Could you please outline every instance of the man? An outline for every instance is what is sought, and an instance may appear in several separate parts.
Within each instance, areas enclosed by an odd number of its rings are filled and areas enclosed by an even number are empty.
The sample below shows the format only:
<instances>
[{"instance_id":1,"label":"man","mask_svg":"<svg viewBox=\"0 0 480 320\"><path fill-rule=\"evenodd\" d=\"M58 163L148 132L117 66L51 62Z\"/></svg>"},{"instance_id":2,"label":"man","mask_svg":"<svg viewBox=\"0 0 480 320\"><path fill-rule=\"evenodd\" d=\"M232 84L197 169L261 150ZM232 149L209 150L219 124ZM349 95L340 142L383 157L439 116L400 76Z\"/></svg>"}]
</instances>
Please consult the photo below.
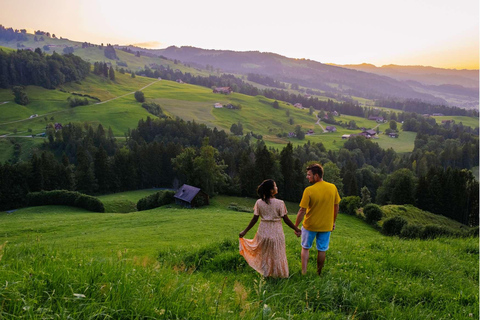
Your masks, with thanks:
<instances>
[{"instance_id":1,"label":"man","mask_svg":"<svg viewBox=\"0 0 480 320\"><path fill-rule=\"evenodd\" d=\"M312 247L313 241L316 237L316 245L318 253L317 258L317 273L320 275L325 262L326 252L329 246L330 234L335 228L335 222L338 214L340 198L336 186L323 180L323 169L321 165L317 164L313 164L307 168L307 179L312 185L305 189L300 204L300 208L297 214L295 226L297 227L303 221L303 225L301 231L301 238L302 250L301 254L302 268L302 274L305 275L307 271L307 264L309 256L309 249Z\"/></svg>"}]
</instances>

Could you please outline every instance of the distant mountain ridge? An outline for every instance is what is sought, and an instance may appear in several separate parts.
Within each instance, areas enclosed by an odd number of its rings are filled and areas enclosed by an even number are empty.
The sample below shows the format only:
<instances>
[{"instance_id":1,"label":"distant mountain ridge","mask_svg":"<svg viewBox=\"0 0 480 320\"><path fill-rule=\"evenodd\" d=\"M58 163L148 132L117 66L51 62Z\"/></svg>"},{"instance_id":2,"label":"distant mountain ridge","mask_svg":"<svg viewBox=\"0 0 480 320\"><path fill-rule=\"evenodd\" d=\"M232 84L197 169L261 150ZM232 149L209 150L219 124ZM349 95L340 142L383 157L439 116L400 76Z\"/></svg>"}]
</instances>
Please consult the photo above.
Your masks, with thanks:
<instances>
[{"instance_id":1,"label":"distant mountain ridge","mask_svg":"<svg viewBox=\"0 0 480 320\"><path fill-rule=\"evenodd\" d=\"M176 59L193 65L202 66L210 65L220 69L224 72L238 73L242 74L253 73L265 75L280 81L291 83L297 83L303 86L341 94L362 97L370 99L387 98L420 99L430 103L448 105L453 105L466 108L478 108L478 96L468 88L478 91L478 70L454 70L425 67L418 68L406 66L396 66L392 65L381 68L366 64L345 66L326 64L306 59L294 59L285 57L278 54L255 51L238 52L229 50L210 50L187 46L180 47L172 46L167 48L154 50L130 47L134 50L139 50L160 55L170 59ZM457 88L453 94L451 85L464 87L468 90Z\"/></svg>"}]
</instances>

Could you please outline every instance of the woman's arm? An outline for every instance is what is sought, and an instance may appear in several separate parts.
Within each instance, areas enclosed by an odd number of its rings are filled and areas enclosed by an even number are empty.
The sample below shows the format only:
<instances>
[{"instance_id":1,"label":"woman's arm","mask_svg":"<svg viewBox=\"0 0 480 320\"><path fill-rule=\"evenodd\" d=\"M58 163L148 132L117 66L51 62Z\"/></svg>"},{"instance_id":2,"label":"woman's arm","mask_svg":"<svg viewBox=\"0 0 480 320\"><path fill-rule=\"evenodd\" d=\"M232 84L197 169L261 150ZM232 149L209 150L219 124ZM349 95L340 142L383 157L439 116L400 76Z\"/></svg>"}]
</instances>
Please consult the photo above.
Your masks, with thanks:
<instances>
[{"instance_id":1,"label":"woman's arm","mask_svg":"<svg viewBox=\"0 0 480 320\"><path fill-rule=\"evenodd\" d=\"M298 233L301 233L301 230L293 224L293 222L289 219L288 215L285 214L282 218L285 223L291 228L295 231L296 235Z\"/></svg>"},{"instance_id":2,"label":"woman's arm","mask_svg":"<svg viewBox=\"0 0 480 320\"><path fill-rule=\"evenodd\" d=\"M243 238L246 233L256 224L259 218L259 216L258 215L254 215L251 220L249 224L245 230L239 233L239 237L242 238Z\"/></svg>"}]
</instances>

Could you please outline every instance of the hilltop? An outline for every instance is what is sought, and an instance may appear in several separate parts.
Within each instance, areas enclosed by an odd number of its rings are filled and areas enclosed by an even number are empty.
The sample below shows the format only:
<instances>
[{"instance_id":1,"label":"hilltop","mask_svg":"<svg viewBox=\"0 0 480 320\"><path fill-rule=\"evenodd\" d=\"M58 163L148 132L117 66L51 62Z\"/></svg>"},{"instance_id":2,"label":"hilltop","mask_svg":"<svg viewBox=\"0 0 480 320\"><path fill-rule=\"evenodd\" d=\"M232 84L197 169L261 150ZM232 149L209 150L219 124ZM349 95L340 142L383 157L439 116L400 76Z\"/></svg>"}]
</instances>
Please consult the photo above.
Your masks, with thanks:
<instances>
[{"instance_id":1,"label":"hilltop","mask_svg":"<svg viewBox=\"0 0 480 320\"><path fill-rule=\"evenodd\" d=\"M302 91L315 90L324 95L345 100L352 99L361 103L363 99L383 99L387 98L404 99L419 99L430 103L478 109L478 70L476 86L472 76L476 71L469 72L433 68L426 68L423 75L403 77L407 68L410 75L414 73L409 66L388 66L388 72L379 71L370 65L352 66L340 66L304 59L292 59L278 54L254 51L242 52L227 50L209 50L187 46L162 49L147 49L131 46L114 45L116 55L107 57L103 54L107 44L96 45L86 42L77 42L62 38L26 34L22 41L0 39L0 46L33 50L38 47L47 53L55 52L60 53L69 50L89 62L104 61L113 65L136 71L142 70L145 66L152 67L162 66L193 74L206 76L210 74L229 73L244 77L249 74L257 74L268 77L287 86L299 86ZM429 84L418 80L439 78ZM262 83L252 83L260 88Z\"/></svg>"}]
</instances>

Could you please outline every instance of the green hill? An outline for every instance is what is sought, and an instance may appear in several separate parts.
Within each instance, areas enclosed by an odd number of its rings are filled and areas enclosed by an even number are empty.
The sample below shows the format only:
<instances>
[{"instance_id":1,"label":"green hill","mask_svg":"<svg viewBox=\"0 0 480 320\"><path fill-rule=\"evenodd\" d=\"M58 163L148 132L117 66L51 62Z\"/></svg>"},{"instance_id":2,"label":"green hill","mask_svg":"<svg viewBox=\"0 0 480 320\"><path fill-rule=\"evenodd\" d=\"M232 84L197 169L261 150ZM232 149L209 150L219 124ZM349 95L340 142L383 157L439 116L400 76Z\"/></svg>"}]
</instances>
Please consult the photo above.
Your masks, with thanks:
<instances>
[{"instance_id":1,"label":"green hill","mask_svg":"<svg viewBox=\"0 0 480 320\"><path fill-rule=\"evenodd\" d=\"M0 278L6 281L0 289L2 300L0 311L4 318L19 317L42 319L55 317L72 318L93 318L98 317L131 318L259 319L263 318L328 319L438 319L442 318L465 319L478 318L478 238L442 238L434 240L407 240L384 236L361 220L351 216L340 214L331 241L323 274L319 279L315 272L315 255L311 254L306 277L300 274L300 242L289 228L284 226L290 275L289 279L264 279L246 264L238 252L238 234L248 223L252 214L228 210L228 203L235 201L242 205L253 205L255 198L214 197L210 206L199 209L184 209L175 205L129 214L93 213L70 207L50 206L21 209L11 213L0 212ZM122 194L132 201L141 195ZM258 225L245 236L252 239Z\"/></svg>"},{"instance_id":2,"label":"green hill","mask_svg":"<svg viewBox=\"0 0 480 320\"><path fill-rule=\"evenodd\" d=\"M80 83L70 83L60 86L56 91L28 85L26 92L32 102L26 106L15 105L10 89L0 89L0 114L0 135L15 136L28 136L40 134L45 131L45 126L49 123L87 122L93 124L101 124L106 128L111 127L116 136L123 137L129 128L135 128L139 119L151 116L134 98L133 93L138 90L142 90L147 101L153 101L159 104L169 115L191 121L192 120L222 129L228 132L232 124L241 122L245 133L252 131L256 134L261 134L269 146L281 147L288 142L300 145L309 141L316 143L321 142L329 149L338 150L343 144L341 135L359 132L338 127L337 133L325 133L316 123L316 115L309 115L308 110L301 110L280 101L280 108L275 110L272 106L274 101L261 96L254 97L236 93L228 95L214 94L210 88L142 77L131 78L129 74L117 73L114 82L99 76L90 75ZM94 100L87 106L69 107L67 100L73 93L88 95L100 99L100 104ZM395 142L399 145L398 152L407 152L413 150L414 133L403 133ZM294 131L298 124L304 130L313 129L316 133L302 140L276 136ZM358 125L372 128L377 125L374 121L356 117L342 115L336 119L345 123L355 120ZM239 111L226 108L214 109L214 103L229 104L242 107ZM382 146L389 147L393 139L381 135L377 142ZM11 154L11 150L3 149L2 154ZM387 125L382 123L379 130L383 131ZM0 144L0 148L8 148L9 144ZM35 114L39 115L33 119L29 117ZM289 123L291 117L293 124Z\"/></svg>"}]
</instances>

